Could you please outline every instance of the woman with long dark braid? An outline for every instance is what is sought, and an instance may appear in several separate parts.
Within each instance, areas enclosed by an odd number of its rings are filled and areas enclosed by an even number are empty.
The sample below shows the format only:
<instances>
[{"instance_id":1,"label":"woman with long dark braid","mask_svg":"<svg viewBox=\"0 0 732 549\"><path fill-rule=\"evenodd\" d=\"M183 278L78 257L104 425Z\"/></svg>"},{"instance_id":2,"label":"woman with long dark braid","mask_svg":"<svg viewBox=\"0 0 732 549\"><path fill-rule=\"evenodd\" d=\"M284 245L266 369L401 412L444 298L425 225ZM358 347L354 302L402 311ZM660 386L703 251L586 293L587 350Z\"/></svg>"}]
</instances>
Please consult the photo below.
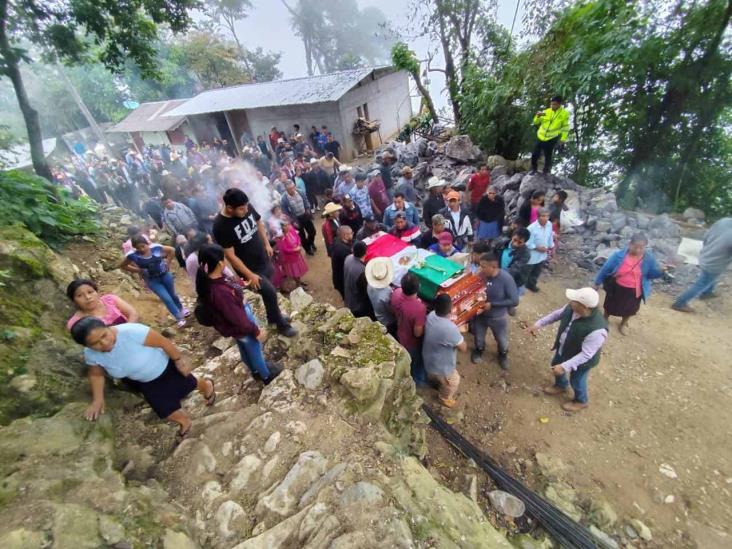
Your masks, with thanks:
<instances>
[{"instance_id":1,"label":"woman with long dark braid","mask_svg":"<svg viewBox=\"0 0 732 549\"><path fill-rule=\"evenodd\" d=\"M245 301L240 281L233 278L227 278L224 274L225 266L223 248L217 245L205 245L198 250L199 268L196 279L196 289L200 305L207 314L213 327L223 336L234 338L239 348L242 360L250 369L255 376L260 378L267 385L282 371L278 365L266 362L262 350L261 342L266 338L266 332L258 327L255 317L249 304Z\"/></svg>"}]
</instances>

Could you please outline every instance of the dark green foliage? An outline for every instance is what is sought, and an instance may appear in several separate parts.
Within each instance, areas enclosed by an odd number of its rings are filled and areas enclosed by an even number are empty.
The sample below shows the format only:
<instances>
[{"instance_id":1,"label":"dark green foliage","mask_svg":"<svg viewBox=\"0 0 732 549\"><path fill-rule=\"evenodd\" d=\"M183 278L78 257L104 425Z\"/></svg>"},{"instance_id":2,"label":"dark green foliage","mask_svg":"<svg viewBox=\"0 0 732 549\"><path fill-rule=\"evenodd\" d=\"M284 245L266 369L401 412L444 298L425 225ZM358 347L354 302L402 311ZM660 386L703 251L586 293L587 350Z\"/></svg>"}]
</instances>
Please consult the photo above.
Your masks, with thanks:
<instances>
[{"instance_id":1,"label":"dark green foliage","mask_svg":"<svg viewBox=\"0 0 732 549\"><path fill-rule=\"evenodd\" d=\"M22 224L49 245L56 245L73 236L98 232L97 204L85 197L73 198L67 190L51 183L40 177L15 170L0 173L0 226Z\"/></svg>"},{"instance_id":2,"label":"dark green foliage","mask_svg":"<svg viewBox=\"0 0 732 549\"><path fill-rule=\"evenodd\" d=\"M591 186L615 185L622 205L657 210L682 209L692 204L714 217L732 211L732 155L730 125L732 58L729 30L732 0L680 1L676 10L660 10L658 2L612 0L577 3L552 17L545 34L534 44L493 64L490 70L474 64L465 74L460 101L462 128L485 150L511 158L530 152L536 134L530 120L537 109L547 107L550 95L562 94L572 111L572 130L565 155L565 169L580 183Z\"/></svg>"}]
</instances>

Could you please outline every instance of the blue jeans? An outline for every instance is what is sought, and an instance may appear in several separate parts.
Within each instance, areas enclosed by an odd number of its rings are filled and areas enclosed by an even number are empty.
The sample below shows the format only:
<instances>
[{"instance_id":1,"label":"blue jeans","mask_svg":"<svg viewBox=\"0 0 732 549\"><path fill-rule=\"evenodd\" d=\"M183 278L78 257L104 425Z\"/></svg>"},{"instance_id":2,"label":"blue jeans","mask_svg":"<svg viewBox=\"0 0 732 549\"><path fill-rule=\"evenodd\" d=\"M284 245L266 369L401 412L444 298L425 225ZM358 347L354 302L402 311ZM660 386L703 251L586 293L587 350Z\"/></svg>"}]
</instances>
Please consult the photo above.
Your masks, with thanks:
<instances>
[{"instance_id":1,"label":"blue jeans","mask_svg":"<svg viewBox=\"0 0 732 549\"><path fill-rule=\"evenodd\" d=\"M174 276L169 272L159 277L150 278L146 280L149 289L157 295L172 315L178 320L182 320L184 317L182 311L183 307L175 291Z\"/></svg>"},{"instance_id":2,"label":"blue jeans","mask_svg":"<svg viewBox=\"0 0 732 549\"><path fill-rule=\"evenodd\" d=\"M678 307L684 307L692 300L700 296L707 296L711 294L715 288L718 279L721 273L714 274L703 270L702 269L697 280L674 301L673 306Z\"/></svg>"},{"instance_id":3,"label":"blue jeans","mask_svg":"<svg viewBox=\"0 0 732 549\"><path fill-rule=\"evenodd\" d=\"M235 340L239 349L242 360L252 372L258 374L262 380L266 380L270 378L271 374L267 366L262 350L261 343L253 336L247 336ZM249 304L245 304L244 307L246 313L250 320L256 324L257 322Z\"/></svg>"},{"instance_id":4,"label":"blue jeans","mask_svg":"<svg viewBox=\"0 0 732 549\"><path fill-rule=\"evenodd\" d=\"M582 365L569 374L569 380L566 373L555 377L555 385L564 389L571 385L574 392L574 401L584 403L588 403L588 395L587 378L592 367ZM552 365L560 363L558 356L555 355Z\"/></svg>"},{"instance_id":5,"label":"blue jeans","mask_svg":"<svg viewBox=\"0 0 732 549\"><path fill-rule=\"evenodd\" d=\"M424 366L421 348L421 341L420 344L416 349L407 349L411 359L411 375L415 383L419 385L427 383L427 375Z\"/></svg>"}]
</instances>

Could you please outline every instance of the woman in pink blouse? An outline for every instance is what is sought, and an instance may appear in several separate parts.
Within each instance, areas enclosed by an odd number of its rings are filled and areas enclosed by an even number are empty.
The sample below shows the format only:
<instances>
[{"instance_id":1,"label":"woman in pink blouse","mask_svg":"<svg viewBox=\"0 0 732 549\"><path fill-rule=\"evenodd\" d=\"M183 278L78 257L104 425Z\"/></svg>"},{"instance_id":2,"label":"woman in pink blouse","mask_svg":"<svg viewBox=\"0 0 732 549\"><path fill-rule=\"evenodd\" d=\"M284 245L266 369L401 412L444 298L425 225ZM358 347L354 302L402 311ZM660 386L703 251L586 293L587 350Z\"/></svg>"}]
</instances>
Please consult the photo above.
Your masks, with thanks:
<instances>
[{"instance_id":1,"label":"woman in pink blouse","mask_svg":"<svg viewBox=\"0 0 732 549\"><path fill-rule=\"evenodd\" d=\"M66 293L69 298L75 305L77 310L67 323L68 330L80 319L89 316L97 317L108 326L122 324L128 322L134 323L139 321L139 315L132 305L113 294L99 295L97 285L94 281L86 279L76 279L68 285Z\"/></svg>"},{"instance_id":2,"label":"woman in pink blouse","mask_svg":"<svg viewBox=\"0 0 732 549\"><path fill-rule=\"evenodd\" d=\"M663 276L667 266L661 266L651 252L646 250L648 242L646 237L640 233L632 236L627 247L612 254L608 259L596 277L594 282L596 289L602 285L606 292L604 304L604 315L606 319L610 316L618 316L622 318L619 327L621 334L625 335L630 317L636 315L639 310L641 302L647 299L651 292L652 280Z\"/></svg>"}]
</instances>

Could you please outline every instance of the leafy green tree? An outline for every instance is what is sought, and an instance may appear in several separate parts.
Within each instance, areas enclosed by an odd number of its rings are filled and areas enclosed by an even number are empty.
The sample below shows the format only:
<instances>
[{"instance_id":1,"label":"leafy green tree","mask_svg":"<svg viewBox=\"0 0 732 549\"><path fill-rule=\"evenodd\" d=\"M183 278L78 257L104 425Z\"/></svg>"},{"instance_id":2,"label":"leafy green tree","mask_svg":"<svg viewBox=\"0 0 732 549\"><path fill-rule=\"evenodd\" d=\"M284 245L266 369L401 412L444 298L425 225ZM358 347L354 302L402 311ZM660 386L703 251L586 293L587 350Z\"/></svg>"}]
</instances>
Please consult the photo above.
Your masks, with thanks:
<instances>
[{"instance_id":1,"label":"leafy green tree","mask_svg":"<svg viewBox=\"0 0 732 549\"><path fill-rule=\"evenodd\" d=\"M361 10L356 0L299 0L294 5L285 0L281 0L291 15L291 25L293 30L303 41L308 74L313 75L316 71L322 74L334 71L375 64L388 60L393 40L386 17L378 8L368 7Z\"/></svg>"},{"instance_id":2,"label":"leafy green tree","mask_svg":"<svg viewBox=\"0 0 732 549\"><path fill-rule=\"evenodd\" d=\"M412 77L422 97L422 100L428 111L433 122L438 122L438 116L430 92L424 84L422 80L420 69L420 64L414 52L403 42L397 42L392 48L391 55L392 63L396 68L407 71Z\"/></svg>"},{"instance_id":3,"label":"leafy green tree","mask_svg":"<svg viewBox=\"0 0 732 549\"><path fill-rule=\"evenodd\" d=\"M253 78L241 62L239 48L232 42L226 41L217 35L198 31L194 31L185 36L182 40L172 45L170 54L173 61L190 71L203 89L219 87L251 82Z\"/></svg>"},{"instance_id":4,"label":"leafy green tree","mask_svg":"<svg viewBox=\"0 0 732 549\"><path fill-rule=\"evenodd\" d=\"M158 34L158 25L167 23L174 32L183 30L190 22L188 12L196 4L196 0L128 0L121 2L114 0L75 0L71 2L59 2L52 0L0 0L0 74L11 80L26 125L34 168L37 174L50 180L51 174L42 151L42 135L37 111L33 108L24 85L20 68L22 63L31 62L25 43L29 42L39 46L51 60L58 58L70 63L79 63L89 55L93 44L100 60L108 68L119 71L128 58L138 64L146 76L154 77L156 73L154 44Z\"/></svg>"},{"instance_id":5,"label":"leafy green tree","mask_svg":"<svg viewBox=\"0 0 732 549\"><path fill-rule=\"evenodd\" d=\"M251 76L252 81L257 82L266 82L282 78L282 73L278 67L282 56L282 52L277 52L267 51L260 47L250 49L244 49L242 56L242 62Z\"/></svg>"},{"instance_id":6,"label":"leafy green tree","mask_svg":"<svg viewBox=\"0 0 732 549\"><path fill-rule=\"evenodd\" d=\"M731 184L729 174L730 156L729 115L732 102L732 46L729 35L732 0L678 1L672 10L659 10L656 2L628 2L624 0L598 0L570 6L555 17L540 39L490 71L476 65L467 72L461 99L462 125L482 146L511 158L529 151L535 138L530 115L554 93L562 94L573 112L568 167L577 180L588 185L616 184L618 197L625 206L660 210L695 205L717 216L729 202Z\"/></svg>"},{"instance_id":7,"label":"leafy green tree","mask_svg":"<svg viewBox=\"0 0 732 549\"><path fill-rule=\"evenodd\" d=\"M244 52L244 48L239 39L235 26L236 22L246 18L248 14L248 10L252 10L252 4L250 0L206 0L204 13L218 26L223 27L231 36L240 52Z\"/></svg>"},{"instance_id":8,"label":"leafy green tree","mask_svg":"<svg viewBox=\"0 0 732 549\"><path fill-rule=\"evenodd\" d=\"M277 52L266 51L259 47L251 49L244 46L235 27L237 22L247 17L252 7L251 0L206 0L203 13L208 17L217 31L223 31L230 36L236 45L239 54L239 58L253 82L262 82L269 81L282 77L281 73L277 67L281 59L281 53Z\"/></svg>"}]
</instances>

